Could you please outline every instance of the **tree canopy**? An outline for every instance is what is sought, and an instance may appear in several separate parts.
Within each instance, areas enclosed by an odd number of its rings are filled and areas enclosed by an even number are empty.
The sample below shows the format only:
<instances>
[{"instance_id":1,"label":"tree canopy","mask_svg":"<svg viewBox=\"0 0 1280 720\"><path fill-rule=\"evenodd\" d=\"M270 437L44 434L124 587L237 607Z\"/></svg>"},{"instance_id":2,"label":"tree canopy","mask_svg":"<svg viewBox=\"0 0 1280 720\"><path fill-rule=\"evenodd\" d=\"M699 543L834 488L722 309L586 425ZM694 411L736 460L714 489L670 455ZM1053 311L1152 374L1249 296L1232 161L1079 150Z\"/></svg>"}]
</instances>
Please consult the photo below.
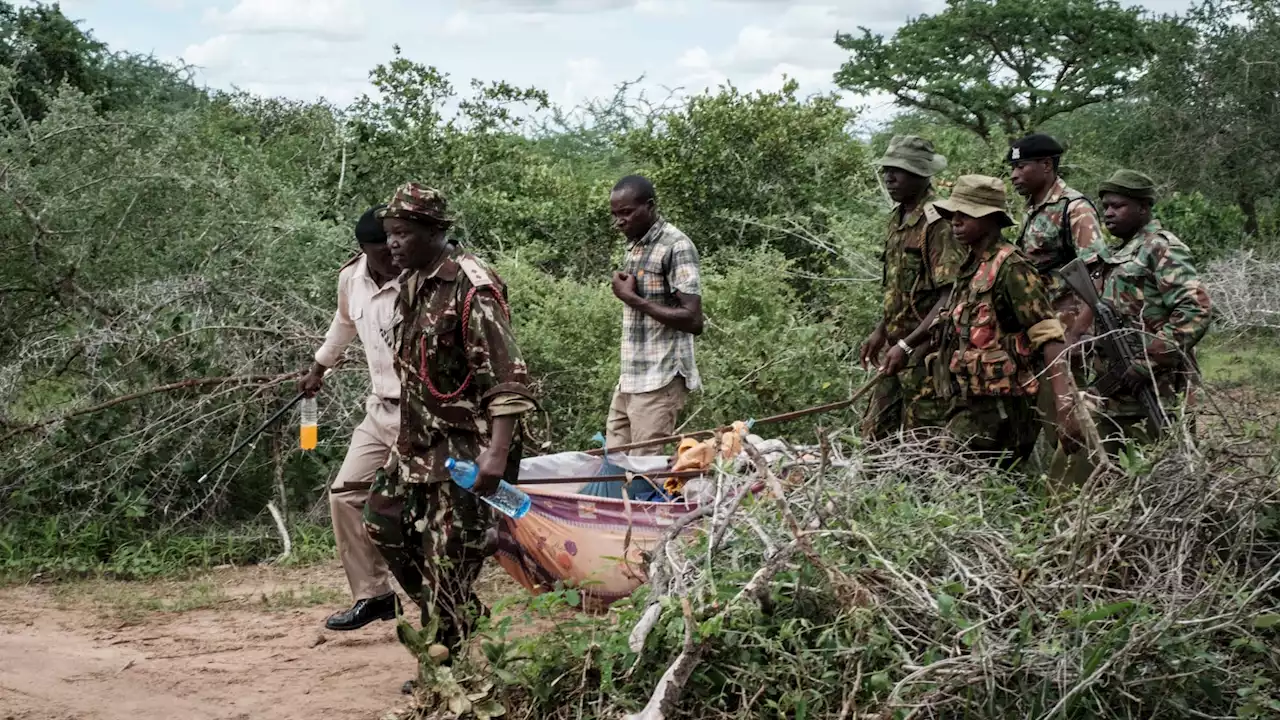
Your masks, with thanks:
<instances>
[{"instance_id":1,"label":"tree canopy","mask_svg":"<svg viewBox=\"0 0 1280 720\"><path fill-rule=\"evenodd\" d=\"M912 19L888 39L862 27L859 34L839 33L835 42L852 54L835 76L838 86L857 93L888 92L900 106L924 111L967 129L985 140L1018 137L1059 115L1127 95L1155 49L1155 34L1161 23L1144 18L1140 8L1127 8L1112 0L948 0L945 11Z\"/></svg>"}]
</instances>

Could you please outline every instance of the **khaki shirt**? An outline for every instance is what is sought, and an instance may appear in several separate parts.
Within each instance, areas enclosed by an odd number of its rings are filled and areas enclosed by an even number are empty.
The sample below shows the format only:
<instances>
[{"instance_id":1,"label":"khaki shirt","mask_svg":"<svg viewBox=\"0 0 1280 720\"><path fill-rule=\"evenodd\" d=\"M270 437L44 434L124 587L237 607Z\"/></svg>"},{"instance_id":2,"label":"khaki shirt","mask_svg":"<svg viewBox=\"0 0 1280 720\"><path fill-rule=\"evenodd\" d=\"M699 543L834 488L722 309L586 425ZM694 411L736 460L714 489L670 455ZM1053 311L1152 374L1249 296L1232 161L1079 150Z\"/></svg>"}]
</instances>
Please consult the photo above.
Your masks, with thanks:
<instances>
[{"instance_id":1,"label":"khaki shirt","mask_svg":"<svg viewBox=\"0 0 1280 720\"><path fill-rule=\"evenodd\" d=\"M373 395L387 399L399 399L401 387L391 345L392 324L400 288L399 280L394 279L379 287L369 275L366 257L362 255L356 261L343 268L339 274L337 307L323 344L315 354L315 361L328 368L337 364L350 342L358 336L364 351L370 376Z\"/></svg>"}]
</instances>

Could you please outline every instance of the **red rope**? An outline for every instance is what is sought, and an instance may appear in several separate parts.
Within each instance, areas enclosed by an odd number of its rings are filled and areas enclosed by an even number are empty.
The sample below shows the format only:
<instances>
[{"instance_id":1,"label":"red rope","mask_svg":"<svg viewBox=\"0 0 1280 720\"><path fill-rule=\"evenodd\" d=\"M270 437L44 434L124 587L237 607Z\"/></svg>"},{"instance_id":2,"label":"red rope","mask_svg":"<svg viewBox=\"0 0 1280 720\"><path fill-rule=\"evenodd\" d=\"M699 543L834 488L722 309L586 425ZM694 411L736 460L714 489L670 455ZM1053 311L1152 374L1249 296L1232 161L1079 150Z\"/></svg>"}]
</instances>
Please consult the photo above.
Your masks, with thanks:
<instances>
[{"instance_id":1,"label":"red rope","mask_svg":"<svg viewBox=\"0 0 1280 720\"><path fill-rule=\"evenodd\" d=\"M457 389L451 393L446 394L439 391L431 381L427 370L426 353L426 336L422 335L419 340L419 353L420 357L419 372L419 377L426 385L429 392L438 402L445 403L455 400L469 387L474 375L474 371L469 372L465 379ZM464 345L468 334L472 302L479 288L472 286L465 298L463 308L461 333ZM494 291L493 296L501 307L506 318L510 321L510 312L507 303L500 292Z\"/></svg>"}]
</instances>

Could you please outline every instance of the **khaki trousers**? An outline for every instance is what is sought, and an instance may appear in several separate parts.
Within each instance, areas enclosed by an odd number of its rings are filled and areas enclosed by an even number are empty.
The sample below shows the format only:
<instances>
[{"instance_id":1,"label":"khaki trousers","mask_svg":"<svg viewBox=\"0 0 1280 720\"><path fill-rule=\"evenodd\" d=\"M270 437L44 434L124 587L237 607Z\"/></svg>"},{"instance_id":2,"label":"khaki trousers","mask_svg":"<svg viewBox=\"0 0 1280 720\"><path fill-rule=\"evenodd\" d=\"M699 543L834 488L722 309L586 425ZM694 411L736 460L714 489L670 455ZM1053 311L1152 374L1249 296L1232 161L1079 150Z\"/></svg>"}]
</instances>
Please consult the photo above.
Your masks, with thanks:
<instances>
[{"instance_id":1,"label":"khaki trousers","mask_svg":"<svg viewBox=\"0 0 1280 720\"><path fill-rule=\"evenodd\" d=\"M391 575L385 560L367 533L363 520L363 512L377 470L385 465L398 433L400 417L399 405L375 396L371 396L366 403L366 417L355 429L343 463L330 488L330 510L337 548L354 600L373 598L392 592Z\"/></svg>"},{"instance_id":2,"label":"khaki trousers","mask_svg":"<svg viewBox=\"0 0 1280 720\"><path fill-rule=\"evenodd\" d=\"M683 377L678 376L666 386L651 392L633 394L621 392L620 388L615 389L606 423L607 446L611 448L670 435L674 433L678 414L683 409L689 394ZM659 454L661 447L639 448L628 454L647 455Z\"/></svg>"}]
</instances>

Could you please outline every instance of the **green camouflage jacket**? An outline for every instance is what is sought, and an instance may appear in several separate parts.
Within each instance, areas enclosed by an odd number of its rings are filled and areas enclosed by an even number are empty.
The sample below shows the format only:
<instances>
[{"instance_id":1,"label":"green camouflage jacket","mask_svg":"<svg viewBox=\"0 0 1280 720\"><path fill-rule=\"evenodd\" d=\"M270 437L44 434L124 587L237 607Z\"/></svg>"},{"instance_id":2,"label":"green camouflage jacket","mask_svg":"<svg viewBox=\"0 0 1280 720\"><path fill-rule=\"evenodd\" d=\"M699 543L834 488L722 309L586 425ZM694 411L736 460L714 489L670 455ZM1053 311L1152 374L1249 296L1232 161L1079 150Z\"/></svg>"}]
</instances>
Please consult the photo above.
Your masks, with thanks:
<instances>
[{"instance_id":1,"label":"green camouflage jacket","mask_svg":"<svg viewBox=\"0 0 1280 720\"><path fill-rule=\"evenodd\" d=\"M520 414L534 406L526 369L510 325L502 280L478 259L451 245L448 255L431 271L408 271L402 277L395 321L394 344L402 387L400 431L394 453L402 465L400 474L411 482L441 482L449 480L444 462L448 456L474 461L490 433L490 417ZM518 431L511 450L507 480L514 481L520 458Z\"/></svg>"},{"instance_id":2,"label":"green camouflage jacket","mask_svg":"<svg viewBox=\"0 0 1280 720\"><path fill-rule=\"evenodd\" d=\"M1203 338L1211 323L1211 301L1194 267L1189 248L1154 220L1121 247L1111 252L1103 282L1101 298L1115 307L1118 314L1143 331L1146 355L1154 360L1166 356L1166 362L1157 364L1156 374L1162 391L1168 392L1185 386L1178 360L1181 356L1190 357L1194 346Z\"/></svg>"},{"instance_id":3,"label":"green camouflage jacket","mask_svg":"<svg viewBox=\"0 0 1280 720\"><path fill-rule=\"evenodd\" d=\"M889 220L883 255L884 321L889 343L906 337L923 321L944 289L953 284L968 253L953 237L949 223L939 215L933 204L938 198L931 192L917 208L904 217L900 206L894 211Z\"/></svg>"},{"instance_id":4,"label":"green camouflage jacket","mask_svg":"<svg viewBox=\"0 0 1280 720\"><path fill-rule=\"evenodd\" d=\"M947 358L951 377L963 396L1033 396L1038 390L1037 371L1041 364L1034 354L1045 342L1063 340L1062 329L1044 289L1042 277L1028 259L1012 244L1000 241L966 263L960 272L961 282L957 287L949 310L939 318L941 340L938 345L941 358Z\"/></svg>"},{"instance_id":5,"label":"green camouflage jacket","mask_svg":"<svg viewBox=\"0 0 1280 720\"><path fill-rule=\"evenodd\" d=\"M1069 293L1069 289L1056 271L1077 256L1090 266L1108 255L1108 249L1096 208L1085 196L1058 179L1043 202L1037 205L1029 205L1019 233L1018 246L1044 277L1050 300L1056 301Z\"/></svg>"}]
</instances>

